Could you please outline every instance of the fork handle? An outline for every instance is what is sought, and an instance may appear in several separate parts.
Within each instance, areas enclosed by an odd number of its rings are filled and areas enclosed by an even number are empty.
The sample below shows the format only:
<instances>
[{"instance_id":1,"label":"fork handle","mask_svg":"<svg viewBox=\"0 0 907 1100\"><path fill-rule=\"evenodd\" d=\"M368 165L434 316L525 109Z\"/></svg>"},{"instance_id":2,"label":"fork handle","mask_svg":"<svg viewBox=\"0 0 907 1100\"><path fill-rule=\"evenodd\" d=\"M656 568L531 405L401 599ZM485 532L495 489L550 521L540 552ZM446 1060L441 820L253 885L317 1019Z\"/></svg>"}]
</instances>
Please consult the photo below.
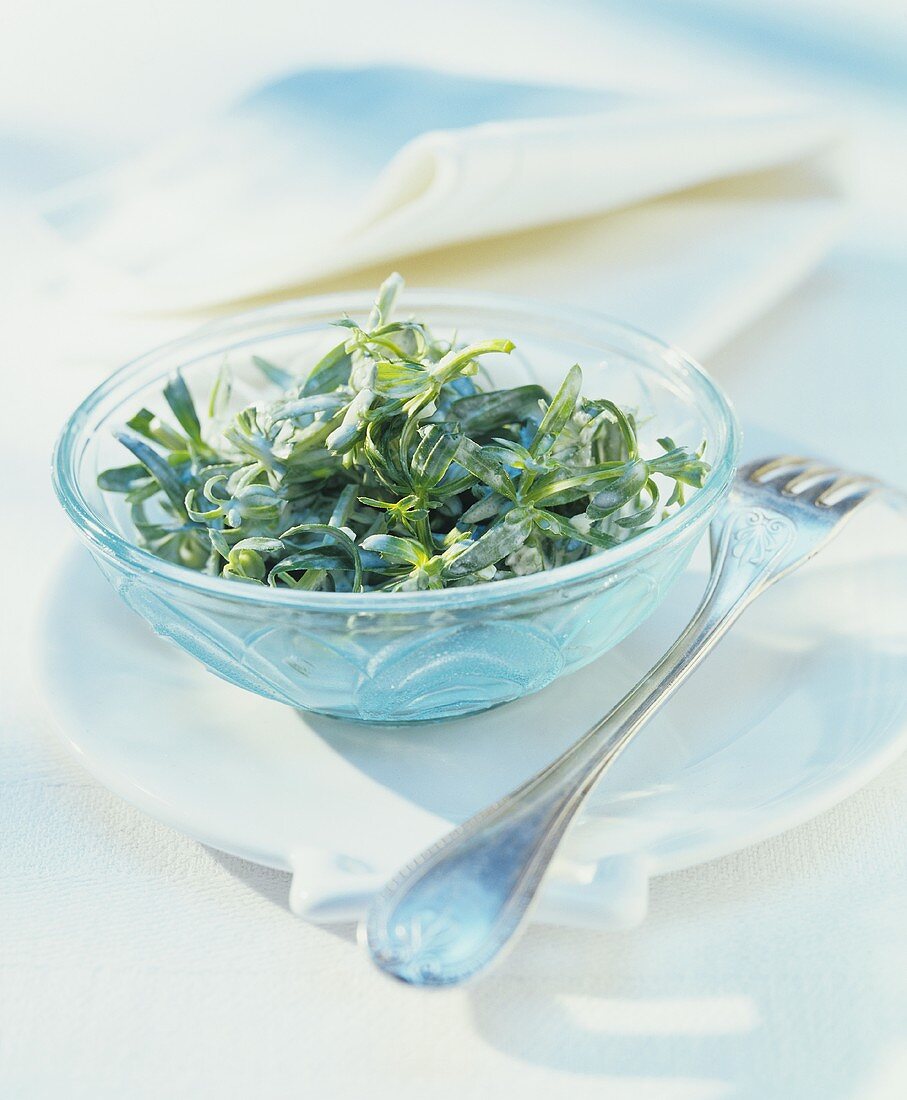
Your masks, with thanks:
<instances>
[{"instance_id":1,"label":"fork handle","mask_svg":"<svg viewBox=\"0 0 907 1100\"><path fill-rule=\"evenodd\" d=\"M668 652L613 709L555 761L498 802L469 819L401 869L372 902L363 928L374 962L391 975L415 985L451 985L467 979L488 965L524 926L544 876L564 834L600 776L648 720L690 674L754 598L784 572L797 528L788 518L764 508L732 507L711 528L712 568L707 588L696 614Z\"/></svg>"}]
</instances>

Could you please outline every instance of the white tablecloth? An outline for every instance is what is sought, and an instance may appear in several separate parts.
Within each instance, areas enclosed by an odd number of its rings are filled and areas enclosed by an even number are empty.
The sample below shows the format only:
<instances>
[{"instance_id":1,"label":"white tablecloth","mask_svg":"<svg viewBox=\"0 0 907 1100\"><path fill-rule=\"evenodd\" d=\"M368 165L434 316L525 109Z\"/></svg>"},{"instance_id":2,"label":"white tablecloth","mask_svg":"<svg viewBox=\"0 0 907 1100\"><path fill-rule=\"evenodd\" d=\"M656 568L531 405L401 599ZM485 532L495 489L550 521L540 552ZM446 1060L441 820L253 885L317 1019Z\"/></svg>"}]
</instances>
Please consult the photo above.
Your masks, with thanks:
<instances>
[{"instance_id":1,"label":"white tablecloth","mask_svg":"<svg viewBox=\"0 0 907 1100\"><path fill-rule=\"evenodd\" d=\"M133 322L112 333L92 333L90 312L55 312L54 288L41 279L44 240L8 203L2 217L10 229L3 317L4 412L0 446L5 549L0 716L0 1096L19 1098L451 1097L515 1095L701 1100L729 1096L768 1100L893 1100L907 1094L907 759L903 758L858 794L809 824L726 859L657 880L645 925L617 935L535 927L496 973L472 988L424 996L382 980L367 965L349 930L306 927L286 909L287 877L205 849L139 814L100 787L65 752L51 733L32 661L32 635L66 530L46 482L48 449L67 410L116 362L184 323ZM837 97L857 122L857 200L850 234L797 292L707 360L743 414L852 466L887 472L905 486L904 288L907 284L903 199L892 183L907 80L881 82L852 65L830 85L829 40L866 58L865 36L883 19L881 3L850 41L842 3L832 2L818 52L757 58L736 50L740 27L772 26L788 44L798 28L770 2L755 22L736 23L730 12L755 11L739 0L725 7L712 38L677 39L681 6L636 27L628 4L598 15L579 5L547 10L501 4L481 25L464 4L466 25L489 27L477 45L462 28L449 29L462 66L593 79L602 60L628 81L668 83L694 57L711 58L714 80L768 79L787 61L786 78ZM121 59L120 48L170 61L177 89L193 88L198 111L214 102L224 73L208 54L254 77L265 53L278 65L337 50L337 33L359 57L393 41L394 4L371 35L363 22L337 30L338 6L295 24L306 42L294 49L261 26L294 16L283 4L257 5L254 19L205 2L172 18L195 37L195 50L153 28L169 21L140 4L132 16L99 3L78 6L84 27L59 6L57 31L25 12L19 74L43 43L74 89L58 106L62 120L96 119L96 147L116 146L132 128L145 139L179 112L161 70L152 88ZM424 6L409 9L429 61L451 60L425 28ZM895 32L874 40L876 60L900 56ZM133 116L111 101L108 80L135 95ZM523 51L503 57L493 45L509 37ZM105 111L90 114L92 85ZM161 84L158 112L144 100ZM532 14L537 31L513 28ZM80 27L78 64L70 48Z\"/></svg>"}]
</instances>

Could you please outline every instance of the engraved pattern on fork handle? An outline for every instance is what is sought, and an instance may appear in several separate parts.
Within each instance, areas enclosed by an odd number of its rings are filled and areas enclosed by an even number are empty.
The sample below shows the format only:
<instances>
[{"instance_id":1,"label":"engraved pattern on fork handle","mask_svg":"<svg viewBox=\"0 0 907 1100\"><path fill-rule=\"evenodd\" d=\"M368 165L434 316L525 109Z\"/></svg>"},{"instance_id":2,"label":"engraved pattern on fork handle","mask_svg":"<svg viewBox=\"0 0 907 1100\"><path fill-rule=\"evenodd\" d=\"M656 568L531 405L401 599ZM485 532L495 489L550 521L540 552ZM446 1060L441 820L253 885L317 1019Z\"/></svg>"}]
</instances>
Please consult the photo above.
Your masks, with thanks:
<instances>
[{"instance_id":1,"label":"engraved pattern on fork handle","mask_svg":"<svg viewBox=\"0 0 907 1100\"><path fill-rule=\"evenodd\" d=\"M668 652L625 698L561 757L517 789L440 840L403 869L379 893L370 908L364 930L374 958L385 971L411 984L443 985L461 982L484 968L501 951L528 916L542 879L561 840L592 787L637 731L672 694L755 597L784 571L797 535L796 523L769 508L732 502L712 529L712 568L709 583L696 614Z\"/></svg>"}]
</instances>

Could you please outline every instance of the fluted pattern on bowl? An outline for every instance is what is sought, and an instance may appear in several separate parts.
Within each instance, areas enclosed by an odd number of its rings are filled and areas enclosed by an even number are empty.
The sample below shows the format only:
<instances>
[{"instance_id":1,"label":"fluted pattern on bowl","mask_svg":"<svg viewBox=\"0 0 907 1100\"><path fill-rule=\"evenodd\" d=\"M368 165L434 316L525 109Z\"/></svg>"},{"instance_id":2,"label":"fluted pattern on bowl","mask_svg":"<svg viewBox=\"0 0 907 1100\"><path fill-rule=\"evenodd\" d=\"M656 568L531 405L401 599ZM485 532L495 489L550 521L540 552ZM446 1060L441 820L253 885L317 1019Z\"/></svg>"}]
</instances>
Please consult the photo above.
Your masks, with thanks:
<instances>
[{"instance_id":1,"label":"fluted pattern on bowl","mask_svg":"<svg viewBox=\"0 0 907 1100\"><path fill-rule=\"evenodd\" d=\"M484 709L541 689L560 674L577 669L614 646L652 612L690 556L692 536L629 575L603 582L596 579L562 597L556 590L495 608L444 609L414 622L412 614L381 611L349 613L237 606L207 593L174 599L174 594L152 577L139 577L102 558L101 567L124 601L147 621L157 634L176 643L223 679L271 699L308 710L376 722L400 722L446 717Z\"/></svg>"}]
</instances>

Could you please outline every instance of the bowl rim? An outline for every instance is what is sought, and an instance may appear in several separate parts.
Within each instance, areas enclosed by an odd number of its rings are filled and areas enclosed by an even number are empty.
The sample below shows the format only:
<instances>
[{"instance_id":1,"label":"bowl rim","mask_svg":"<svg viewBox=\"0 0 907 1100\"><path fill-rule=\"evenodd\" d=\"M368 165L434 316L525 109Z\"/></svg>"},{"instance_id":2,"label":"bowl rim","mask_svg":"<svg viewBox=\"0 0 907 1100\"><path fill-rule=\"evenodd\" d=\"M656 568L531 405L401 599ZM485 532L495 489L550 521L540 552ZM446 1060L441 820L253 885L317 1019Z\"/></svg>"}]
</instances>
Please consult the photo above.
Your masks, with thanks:
<instances>
[{"instance_id":1,"label":"bowl rim","mask_svg":"<svg viewBox=\"0 0 907 1100\"><path fill-rule=\"evenodd\" d=\"M668 519L614 548L544 572L463 587L393 593L381 592L349 593L305 591L242 584L165 561L127 539L99 517L82 492L76 468L85 421L99 404L159 360L185 350L190 363L192 347L217 336L227 340L256 323L279 320L288 310L287 322L298 328L371 308L375 292L361 290L292 298L215 318L184 335L156 347L115 370L93 389L68 417L53 449L52 483L59 502L89 547L119 568L155 577L168 584L241 604L254 603L298 609L359 613L439 610L531 596L592 578L605 578L630 563L641 561L693 526L707 511L716 509L735 476L741 443L741 430L730 400L702 366L680 349L636 327L602 313L527 297L435 287L421 287L406 290L405 304L415 308L509 313L556 325L568 324L593 339L622 338L659 358L654 368L667 377L680 378L711 411L724 431L723 450L712 458L712 469L704 485ZM253 338L227 345L223 350L255 342Z\"/></svg>"}]
</instances>

